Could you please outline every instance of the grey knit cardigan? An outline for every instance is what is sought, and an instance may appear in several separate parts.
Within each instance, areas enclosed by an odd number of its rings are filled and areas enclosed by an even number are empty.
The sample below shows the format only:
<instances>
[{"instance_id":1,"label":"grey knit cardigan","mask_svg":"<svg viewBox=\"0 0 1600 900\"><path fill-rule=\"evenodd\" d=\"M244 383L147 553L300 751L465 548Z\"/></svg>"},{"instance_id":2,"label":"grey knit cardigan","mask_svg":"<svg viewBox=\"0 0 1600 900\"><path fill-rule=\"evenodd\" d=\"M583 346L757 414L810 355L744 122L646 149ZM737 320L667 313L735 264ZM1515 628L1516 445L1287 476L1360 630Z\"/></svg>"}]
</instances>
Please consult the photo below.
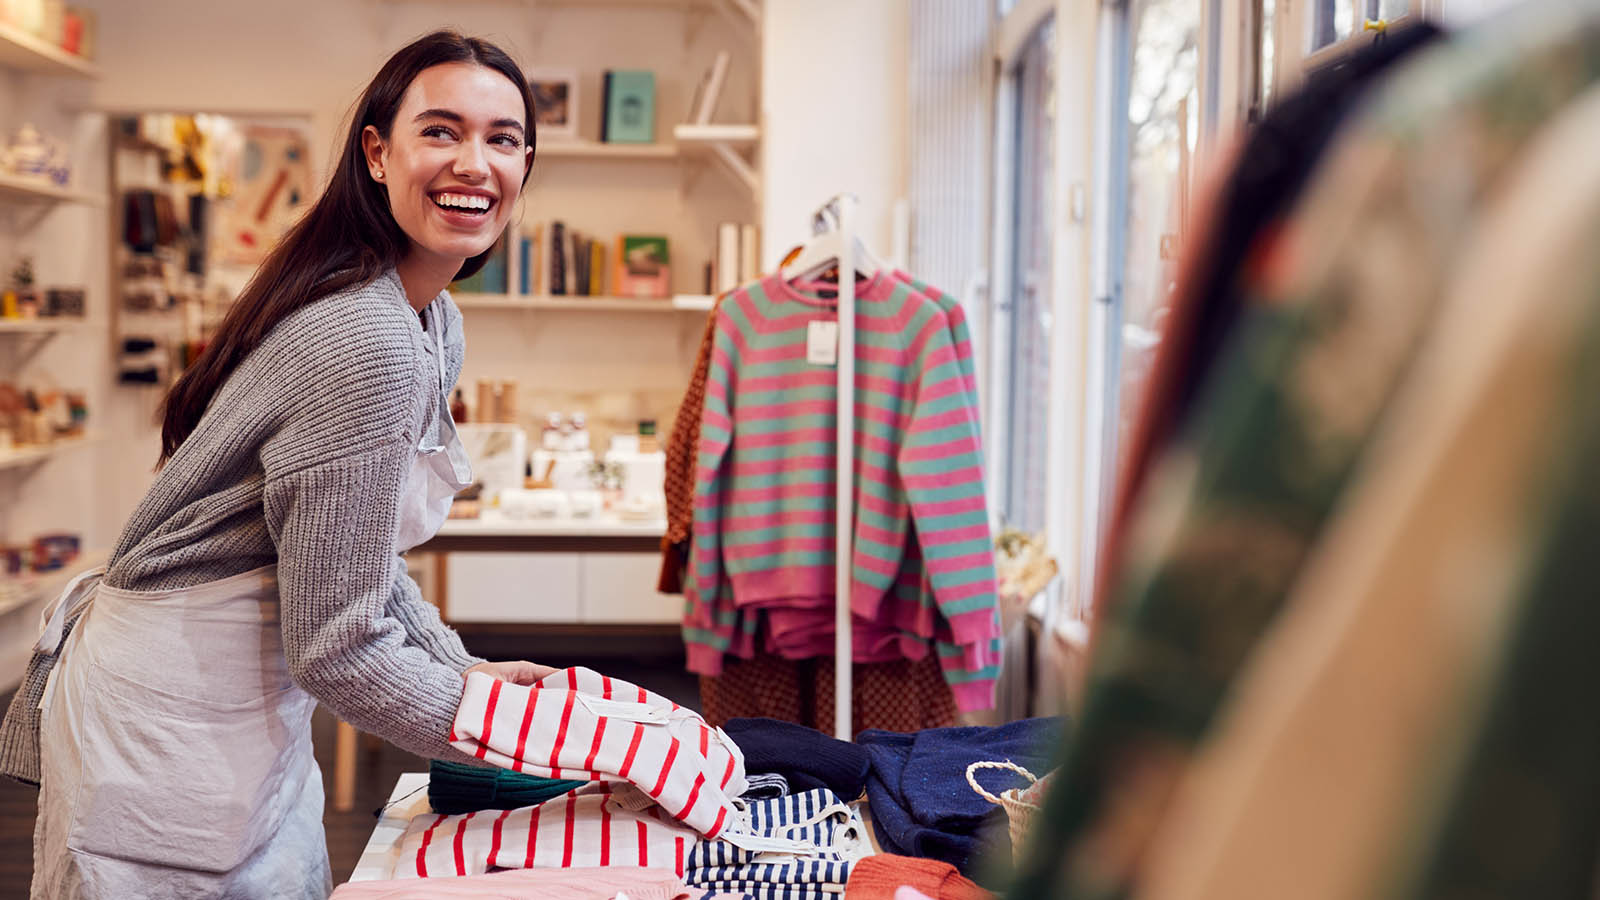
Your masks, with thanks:
<instances>
[{"instance_id":1,"label":"grey knit cardigan","mask_svg":"<svg viewBox=\"0 0 1600 900\"><path fill-rule=\"evenodd\" d=\"M365 285L319 299L285 318L225 381L193 432L163 468L122 532L108 563L105 584L130 591L188 588L271 564L276 564L285 652L292 678L338 717L413 753L435 758L466 760L448 745L449 730L463 691L462 670L478 662L420 594L395 549L400 495L420 442L437 438L440 394L433 339L407 301L400 279L392 269ZM0 730L0 772L36 785L39 777L39 703L55 656L35 653ZM455 384L465 351L460 311L443 292L430 307L427 328L443 327L447 384Z\"/></svg>"}]
</instances>

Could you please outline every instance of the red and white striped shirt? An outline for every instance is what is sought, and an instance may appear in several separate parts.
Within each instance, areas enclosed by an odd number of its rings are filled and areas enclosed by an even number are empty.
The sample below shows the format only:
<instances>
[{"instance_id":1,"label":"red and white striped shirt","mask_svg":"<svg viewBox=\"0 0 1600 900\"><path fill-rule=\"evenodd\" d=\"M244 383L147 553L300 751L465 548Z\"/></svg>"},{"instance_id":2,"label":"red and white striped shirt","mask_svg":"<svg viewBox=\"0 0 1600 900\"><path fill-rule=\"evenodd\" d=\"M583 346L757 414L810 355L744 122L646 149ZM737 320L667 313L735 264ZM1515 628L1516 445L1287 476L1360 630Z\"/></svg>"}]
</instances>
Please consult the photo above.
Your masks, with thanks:
<instances>
[{"instance_id":1,"label":"red and white striped shirt","mask_svg":"<svg viewBox=\"0 0 1600 900\"><path fill-rule=\"evenodd\" d=\"M487 811L455 816L432 814L414 817L401 844L401 856L394 873L394 878L475 875L493 868L652 867L683 875L688 854L699 838L693 830L665 815L657 805L637 812L614 800L612 784L591 784L536 806L506 811Z\"/></svg>"},{"instance_id":2,"label":"red and white striped shirt","mask_svg":"<svg viewBox=\"0 0 1600 900\"><path fill-rule=\"evenodd\" d=\"M644 688L579 667L558 671L532 686L518 686L481 673L470 673L450 737L454 747L503 768L549 778L632 783L674 818L708 838L716 838L733 818L733 801L746 787L743 756L733 741L694 712Z\"/></svg>"}]
</instances>

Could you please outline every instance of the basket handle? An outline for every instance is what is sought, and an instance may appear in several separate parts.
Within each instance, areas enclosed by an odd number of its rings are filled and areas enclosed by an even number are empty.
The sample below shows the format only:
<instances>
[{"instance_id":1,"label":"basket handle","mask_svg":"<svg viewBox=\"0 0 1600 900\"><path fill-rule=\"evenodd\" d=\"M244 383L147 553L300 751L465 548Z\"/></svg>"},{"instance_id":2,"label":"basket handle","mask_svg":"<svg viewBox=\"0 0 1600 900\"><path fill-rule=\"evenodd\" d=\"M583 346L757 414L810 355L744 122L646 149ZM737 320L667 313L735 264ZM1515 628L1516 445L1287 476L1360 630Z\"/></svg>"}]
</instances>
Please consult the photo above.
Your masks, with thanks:
<instances>
[{"instance_id":1,"label":"basket handle","mask_svg":"<svg viewBox=\"0 0 1600 900\"><path fill-rule=\"evenodd\" d=\"M969 765L966 771L966 779L974 791L994 805L1002 805L1002 800L984 789L975 778L975 772L980 769L993 768L1010 770L1027 778L1030 784L1037 781L1037 777L1026 769L1009 761L976 761Z\"/></svg>"}]
</instances>

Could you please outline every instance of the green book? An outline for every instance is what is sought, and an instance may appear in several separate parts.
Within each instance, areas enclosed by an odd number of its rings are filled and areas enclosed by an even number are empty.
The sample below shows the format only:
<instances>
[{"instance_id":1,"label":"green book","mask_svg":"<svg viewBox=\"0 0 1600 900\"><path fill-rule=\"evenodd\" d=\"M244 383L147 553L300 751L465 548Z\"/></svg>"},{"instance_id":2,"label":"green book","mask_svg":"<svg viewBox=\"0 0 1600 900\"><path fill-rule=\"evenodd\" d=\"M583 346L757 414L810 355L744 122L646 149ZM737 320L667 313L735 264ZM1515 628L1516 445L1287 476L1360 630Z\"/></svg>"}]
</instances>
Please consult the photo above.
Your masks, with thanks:
<instances>
[{"instance_id":1,"label":"green book","mask_svg":"<svg viewBox=\"0 0 1600 900\"><path fill-rule=\"evenodd\" d=\"M606 142L629 143L653 143L655 139L655 84L653 72L638 70L613 70L608 72L603 133Z\"/></svg>"}]
</instances>

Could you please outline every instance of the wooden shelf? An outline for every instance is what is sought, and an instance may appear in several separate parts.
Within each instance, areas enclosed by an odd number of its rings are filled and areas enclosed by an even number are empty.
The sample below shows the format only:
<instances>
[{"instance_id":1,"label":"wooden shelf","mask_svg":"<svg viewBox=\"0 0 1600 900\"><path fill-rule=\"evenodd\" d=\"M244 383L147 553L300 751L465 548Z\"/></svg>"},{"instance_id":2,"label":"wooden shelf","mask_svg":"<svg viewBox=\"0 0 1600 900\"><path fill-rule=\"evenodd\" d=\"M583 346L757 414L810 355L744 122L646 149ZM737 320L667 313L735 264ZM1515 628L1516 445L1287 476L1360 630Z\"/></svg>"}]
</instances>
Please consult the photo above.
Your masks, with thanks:
<instances>
[{"instance_id":1,"label":"wooden shelf","mask_svg":"<svg viewBox=\"0 0 1600 900\"><path fill-rule=\"evenodd\" d=\"M110 549L100 549L80 553L76 558L59 569L48 572L25 575L18 579L17 590L7 599L0 599L0 616L38 602L52 598L59 594L74 577L87 570L102 565L109 559Z\"/></svg>"},{"instance_id":2,"label":"wooden shelf","mask_svg":"<svg viewBox=\"0 0 1600 900\"><path fill-rule=\"evenodd\" d=\"M67 188L63 188L42 180L5 174L0 174L0 199L36 202L71 202L97 204L101 202L100 197Z\"/></svg>"},{"instance_id":3,"label":"wooden shelf","mask_svg":"<svg viewBox=\"0 0 1600 900\"><path fill-rule=\"evenodd\" d=\"M760 140L760 127L756 125L724 124L693 125L682 124L674 127L674 136L679 145L690 146L707 146L717 144L723 144L735 146L751 146Z\"/></svg>"},{"instance_id":4,"label":"wooden shelf","mask_svg":"<svg viewBox=\"0 0 1600 900\"><path fill-rule=\"evenodd\" d=\"M56 75L66 75L87 78L99 78L101 73L98 67L79 56L72 54L14 25L0 23L0 66L16 70Z\"/></svg>"},{"instance_id":5,"label":"wooden shelf","mask_svg":"<svg viewBox=\"0 0 1600 900\"><path fill-rule=\"evenodd\" d=\"M581 140L549 138L540 141L536 150L536 160L549 158L590 159L674 160L679 156L679 148L674 144L609 143Z\"/></svg>"},{"instance_id":6,"label":"wooden shelf","mask_svg":"<svg viewBox=\"0 0 1600 900\"><path fill-rule=\"evenodd\" d=\"M50 333L76 331L83 331L99 327L99 323L76 317L61 316L30 319L0 319L0 333Z\"/></svg>"},{"instance_id":7,"label":"wooden shelf","mask_svg":"<svg viewBox=\"0 0 1600 900\"><path fill-rule=\"evenodd\" d=\"M0 452L0 469L20 466L47 459L59 453L96 443L98 439L91 436L86 437L58 440L46 445L31 445Z\"/></svg>"},{"instance_id":8,"label":"wooden shelf","mask_svg":"<svg viewBox=\"0 0 1600 900\"><path fill-rule=\"evenodd\" d=\"M670 298L638 298L614 296L522 296L518 295L461 293L451 295L459 307L466 309L564 310L603 312L652 312L705 311L711 308L712 297L696 295L680 295Z\"/></svg>"}]
</instances>

